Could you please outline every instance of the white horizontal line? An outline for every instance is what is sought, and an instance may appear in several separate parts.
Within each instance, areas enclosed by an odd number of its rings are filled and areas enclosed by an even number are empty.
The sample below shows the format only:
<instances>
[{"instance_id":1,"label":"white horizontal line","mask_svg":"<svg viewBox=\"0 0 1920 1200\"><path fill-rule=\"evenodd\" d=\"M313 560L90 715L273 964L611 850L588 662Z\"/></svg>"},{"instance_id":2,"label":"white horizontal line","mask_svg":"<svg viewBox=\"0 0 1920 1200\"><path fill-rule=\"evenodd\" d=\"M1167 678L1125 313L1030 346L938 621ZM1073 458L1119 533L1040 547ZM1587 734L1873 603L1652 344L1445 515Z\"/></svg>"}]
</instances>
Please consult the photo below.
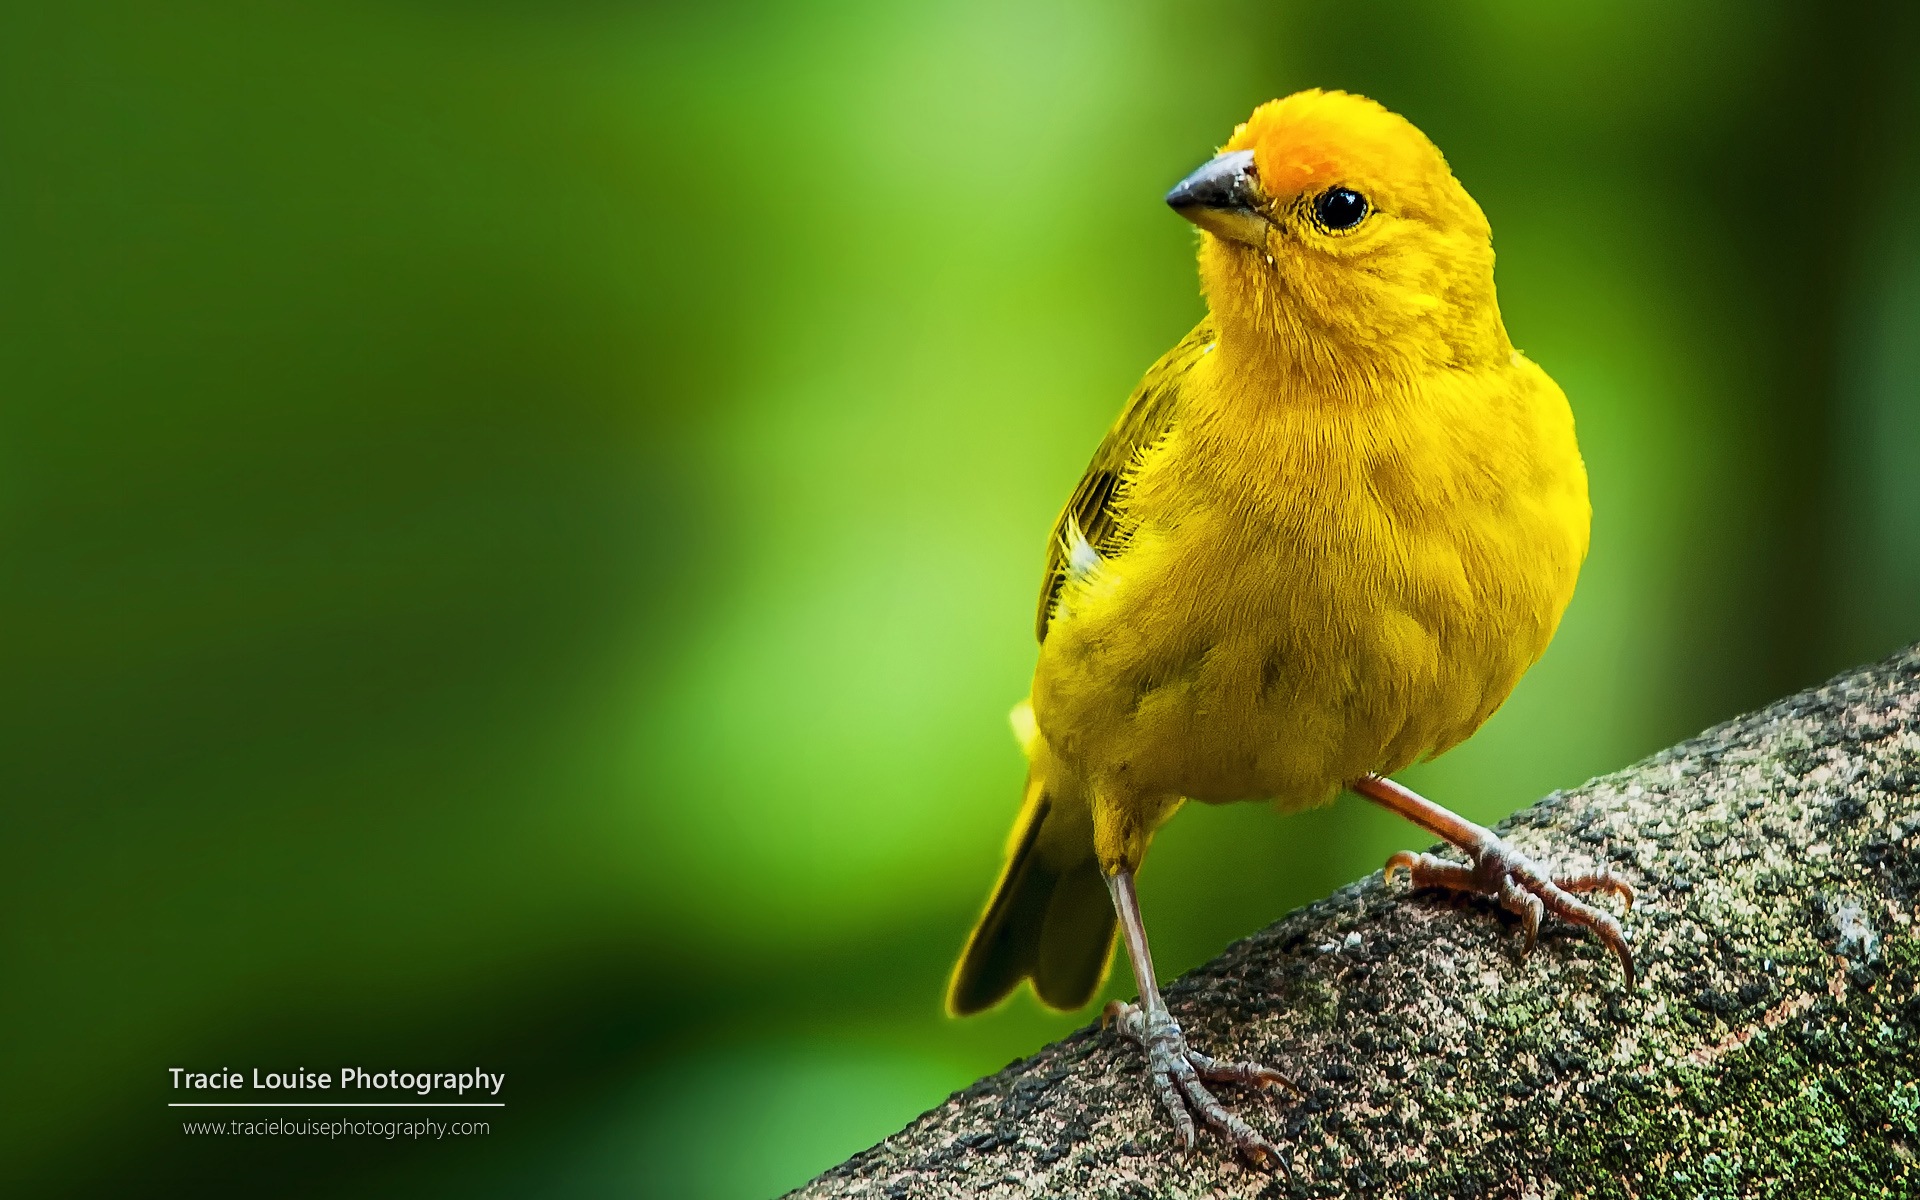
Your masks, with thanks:
<instances>
[{"instance_id":1,"label":"white horizontal line","mask_svg":"<svg viewBox=\"0 0 1920 1200\"><path fill-rule=\"evenodd\" d=\"M469 1103L440 1102L436 1103L382 1102L172 1102L166 1107L283 1107L344 1108L348 1107L385 1108L455 1108L506 1107L505 1102Z\"/></svg>"}]
</instances>

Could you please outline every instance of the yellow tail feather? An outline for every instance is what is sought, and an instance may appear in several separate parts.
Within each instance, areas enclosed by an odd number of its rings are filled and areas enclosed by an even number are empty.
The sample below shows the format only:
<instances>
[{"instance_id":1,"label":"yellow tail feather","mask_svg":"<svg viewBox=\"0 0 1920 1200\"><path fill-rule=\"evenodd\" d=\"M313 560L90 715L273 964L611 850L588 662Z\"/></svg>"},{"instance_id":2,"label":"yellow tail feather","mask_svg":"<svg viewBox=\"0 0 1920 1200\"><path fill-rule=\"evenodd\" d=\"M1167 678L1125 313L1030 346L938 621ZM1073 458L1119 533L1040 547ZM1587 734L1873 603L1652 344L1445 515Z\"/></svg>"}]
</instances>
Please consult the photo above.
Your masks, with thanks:
<instances>
[{"instance_id":1,"label":"yellow tail feather","mask_svg":"<svg viewBox=\"0 0 1920 1200\"><path fill-rule=\"evenodd\" d=\"M1009 842L1007 860L993 893L955 969L947 997L948 1010L958 1016L993 1008L1025 979L1031 979L1037 996L1047 1006L1066 1011L1084 1006L1099 989L1111 958L1116 921L1094 850L1091 818L1083 798L1049 786L1050 755L1031 723L1030 709L1023 705L1015 710L1014 722L1031 762L1023 805Z\"/></svg>"}]
</instances>

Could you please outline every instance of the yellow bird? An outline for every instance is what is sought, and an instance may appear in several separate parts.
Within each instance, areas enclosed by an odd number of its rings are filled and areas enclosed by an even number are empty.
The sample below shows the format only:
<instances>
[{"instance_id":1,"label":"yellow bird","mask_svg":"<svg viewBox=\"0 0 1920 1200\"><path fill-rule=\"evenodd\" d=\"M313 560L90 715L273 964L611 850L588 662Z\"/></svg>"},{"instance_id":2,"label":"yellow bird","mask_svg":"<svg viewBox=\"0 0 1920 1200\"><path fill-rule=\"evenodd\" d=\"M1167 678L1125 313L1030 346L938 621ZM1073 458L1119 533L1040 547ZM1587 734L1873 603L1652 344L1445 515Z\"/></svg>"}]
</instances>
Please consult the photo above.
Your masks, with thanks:
<instances>
[{"instance_id":1,"label":"yellow bird","mask_svg":"<svg viewBox=\"0 0 1920 1200\"><path fill-rule=\"evenodd\" d=\"M1385 778L1461 742L1486 720L1545 649L1570 598L1588 546L1590 506L1570 408L1560 387L1510 343L1496 303L1490 225L1435 146L1406 119L1358 95L1310 90L1260 106L1215 157L1174 188L1166 202L1200 228L1199 270L1210 314L1145 374L1053 528L1038 612L1039 658L1029 697L1013 713L1031 767L1004 871L953 975L947 1003L956 1015L988 1009L1028 978L1042 1002L1065 1010L1085 1005L1104 979L1118 921L1138 985L1139 1003L1109 1006L1120 1030L1145 1051L1151 1082L1186 1148L1195 1142L1194 1112L1256 1164L1275 1161L1273 1146L1214 1099L1207 1082L1284 1085L1281 1075L1254 1063L1222 1063L1190 1048L1159 995L1133 882L1155 830L1185 802L1269 801L1283 814L1331 802L1344 787L1402 814L1465 852L1467 866L1404 852L1388 860L1415 884L1488 893L1522 917L1530 949L1543 909L1594 931L1617 955L1632 986L1632 957L1618 921L1573 894L1632 890L1605 871L1556 879L1492 834Z\"/></svg>"}]
</instances>

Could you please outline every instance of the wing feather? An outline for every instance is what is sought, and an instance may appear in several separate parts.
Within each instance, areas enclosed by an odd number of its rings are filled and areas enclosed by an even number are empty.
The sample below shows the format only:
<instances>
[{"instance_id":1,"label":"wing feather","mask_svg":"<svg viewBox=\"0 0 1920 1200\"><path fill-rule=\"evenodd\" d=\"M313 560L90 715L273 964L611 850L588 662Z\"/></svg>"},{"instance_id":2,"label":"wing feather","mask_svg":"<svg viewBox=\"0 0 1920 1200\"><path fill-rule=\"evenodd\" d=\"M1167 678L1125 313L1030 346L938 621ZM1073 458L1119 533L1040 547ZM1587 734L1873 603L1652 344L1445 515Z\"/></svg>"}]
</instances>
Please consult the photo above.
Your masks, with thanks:
<instances>
[{"instance_id":1,"label":"wing feather","mask_svg":"<svg viewBox=\"0 0 1920 1200\"><path fill-rule=\"evenodd\" d=\"M1036 637L1043 642L1064 582L1085 566L1084 547L1103 557L1118 549L1123 539L1117 511L1128 474L1142 452L1166 435L1176 422L1182 381L1189 370L1211 348L1216 336L1210 322L1202 321L1146 373L1099 447L1052 529L1036 618Z\"/></svg>"}]
</instances>

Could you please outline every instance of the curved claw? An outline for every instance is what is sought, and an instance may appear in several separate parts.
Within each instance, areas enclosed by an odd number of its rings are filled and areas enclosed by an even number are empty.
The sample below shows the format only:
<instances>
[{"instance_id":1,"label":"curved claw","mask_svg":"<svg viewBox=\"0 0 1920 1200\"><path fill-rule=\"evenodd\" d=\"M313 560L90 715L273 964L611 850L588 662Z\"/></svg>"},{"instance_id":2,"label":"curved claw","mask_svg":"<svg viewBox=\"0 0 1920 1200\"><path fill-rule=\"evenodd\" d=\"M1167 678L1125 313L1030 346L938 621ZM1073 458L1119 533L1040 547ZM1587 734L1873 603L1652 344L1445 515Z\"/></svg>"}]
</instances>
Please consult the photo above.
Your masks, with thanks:
<instances>
[{"instance_id":1,"label":"curved claw","mask_svg":"<svg viewBox=\"0 0 1920 1200\"><path fill-rule=\"evenodd\" d=\"M1568 898L1566 902L1582 916L1565 918L1582 924L1593 932L1606 947L1614 953L1624 972L1626 988L1630 991L1636 987L1637 977L1630 944L1621 925L1611 915Z\"/></svg>"}]
</instances>

